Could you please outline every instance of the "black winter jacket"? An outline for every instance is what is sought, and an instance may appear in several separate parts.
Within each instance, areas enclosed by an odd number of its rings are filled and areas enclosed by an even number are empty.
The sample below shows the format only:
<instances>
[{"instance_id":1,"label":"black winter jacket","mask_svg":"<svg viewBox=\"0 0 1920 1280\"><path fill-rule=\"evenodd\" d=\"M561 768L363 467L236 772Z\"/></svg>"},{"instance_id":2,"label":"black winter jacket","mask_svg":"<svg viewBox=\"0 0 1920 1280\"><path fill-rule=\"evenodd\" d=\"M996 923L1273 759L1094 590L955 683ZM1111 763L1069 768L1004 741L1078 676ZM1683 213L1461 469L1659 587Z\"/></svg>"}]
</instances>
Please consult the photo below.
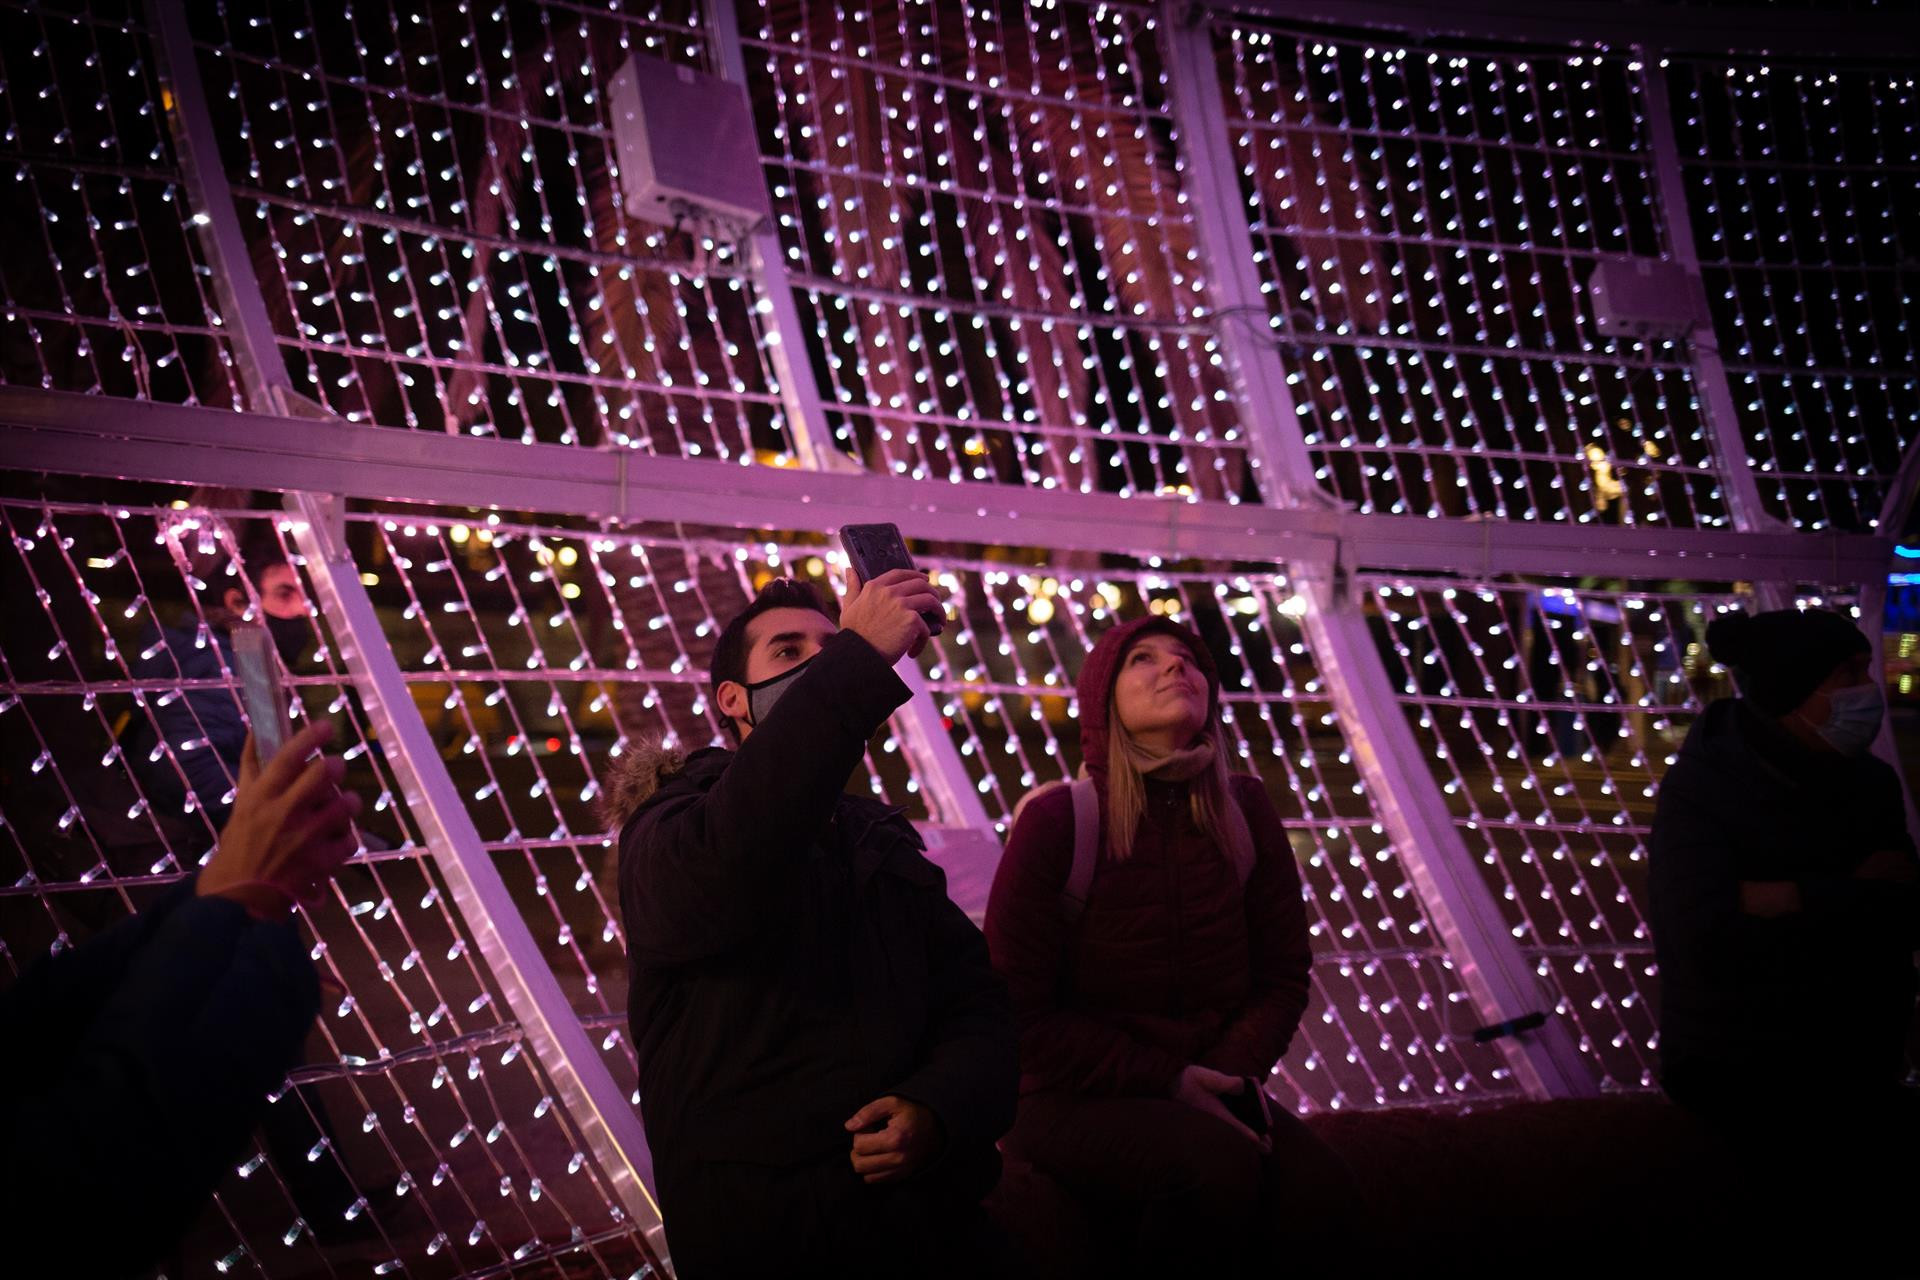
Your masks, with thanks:
<instances>
[{"instance_id":1,"label":"black winter jacket","mask_svg":"<svg viewBox=\"0 0 1920 1280\"><path fill-rule=\"evenodd\" d=\"M999 1171L994 1142L1011 1124L1017 1081L1016 1045L1004 986L991 970L982 934L946 896L944 876L901 811L843 791L868 741L909 691L865 639L844 631L833 637L736 751L707 748L683 759L657 755L625 767L627 803L639 802L620 834L620 885L632 979L628 1013L639 1056L641 1107L669 1216L675 1172L709 1160L791 1167L846 1156L852 1143L843 1123L867 1102L892 1093L925 1105L938 1117L946 1140L940 1156L914 1179L975 1199L990 1189Z\"/></svg>"},{"instance_id":2,"label":"black winter jacket","mask_svg":"<svg viewBox=\"0 0 1920 1280\"><path fill-rule=\"evenodd\" d=\"M1920 945L1920 888L1853 876L1853 871L1877 849L1914 855L1898 776L1878 758L1815 754L1737 699L1714 702L1697 721L1661 787L1651 843L1650 896L1661 991L1662 1082L1679 1102L1708 1104L1807 1092L1814 1083L1849 1093L1891 1086L1902 1077L1904 1044L1914 1005L1913 950ZM1795 881L1803 909L1768 919L1741 912L1739 882Z\"/></svg>"}]
</instances>

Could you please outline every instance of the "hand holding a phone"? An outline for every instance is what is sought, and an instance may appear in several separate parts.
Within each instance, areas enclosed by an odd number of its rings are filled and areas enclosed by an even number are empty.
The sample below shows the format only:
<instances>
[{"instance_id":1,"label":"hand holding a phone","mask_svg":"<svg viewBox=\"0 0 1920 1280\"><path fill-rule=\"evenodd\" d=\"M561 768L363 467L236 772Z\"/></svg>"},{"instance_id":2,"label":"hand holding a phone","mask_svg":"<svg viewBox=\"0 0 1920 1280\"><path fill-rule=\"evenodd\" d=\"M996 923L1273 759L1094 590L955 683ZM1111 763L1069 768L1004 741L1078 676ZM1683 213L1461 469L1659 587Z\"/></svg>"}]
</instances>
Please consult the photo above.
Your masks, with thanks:
<instances>
[{"instance_id":1,"label":"hand holding a phone","mask_svg":"<svg viewBox=\"0 0 1920 1280\"><path fill-rule=\"evenodd\" d=\"M256 918L266 920L284 916L296 902L304 901L358 848L351 822L360 810L359 796L338 789L346 770L344 760L316 754L333 738L333 725L322 720L293 735L263 768L259 763L251 734L245 744L236 800L213 856L200 874L195 892L203 896L225 896L240 902Z\"/></svg>"},{"instance_id":2,"label":"hand holding a phone","mask_svg":"<svg viewBox=\"0 0 1920 1280\"><path fill-rule=\"evenodd\" d=\"M909 569L891 569L864 583L855 575L851 597L841 612L841 628L859 633L890 665L904 656L917 657L931 635L921 612L941 612L950 593L945 587L930 580L924 571Z\"/></svg>"},{"instance_id":3,"label":"hand holding a phone","mask_svg":"<svg viewBox=\"0 0 1920 1280\"><path fill-rule=\"evenodd\" d=\"M1235 1105L1251 1083L1247 1078L1231 1075L1197 1065L1188 1065L1175 1081L1172 1099L1219 1118L1239 1131L1264 1152L1271 1152L1272 1140L1267 1134L1255 1131L1236 1111ZM1247 1120L1265 1116L1258 1108L1259 1099L1248 1094L1245 1099L1252 1107L1239 1109L1247 1112Z\"/></svg>"}]
</instances>

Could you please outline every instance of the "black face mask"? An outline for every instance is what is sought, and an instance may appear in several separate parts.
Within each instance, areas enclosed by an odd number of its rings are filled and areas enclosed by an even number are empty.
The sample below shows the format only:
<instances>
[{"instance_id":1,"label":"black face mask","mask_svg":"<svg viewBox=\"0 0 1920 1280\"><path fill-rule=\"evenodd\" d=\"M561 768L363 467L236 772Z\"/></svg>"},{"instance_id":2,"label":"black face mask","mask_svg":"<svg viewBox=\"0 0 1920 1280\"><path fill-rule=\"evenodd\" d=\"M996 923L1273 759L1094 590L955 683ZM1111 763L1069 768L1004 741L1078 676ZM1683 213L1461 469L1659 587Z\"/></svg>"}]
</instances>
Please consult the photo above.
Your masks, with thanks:
<instances>
[{"instance_id":1,"label":"black face mask","mask_svg":"<svg viewBox=\"0 0 1920 1280\"><path fill-rule=\"evenodd\" d=\"M308 618L304 615L292 618L282 618L267 614L263 619L282 661L290 668L294 666L307 649L312 639L312 629Z\"/></svg>"},{"instance_id":2,"label":"black face mask","mask_svg":"<svg viewBox=\"0 0 1920 1280\"><path fill-rule=\"evenodd\" d=\"M800 674L815 658L809 658L775 677L742 686L748 694L748 711L747 722L750 726L757 727Z\"/></svg>"}]
</instances>

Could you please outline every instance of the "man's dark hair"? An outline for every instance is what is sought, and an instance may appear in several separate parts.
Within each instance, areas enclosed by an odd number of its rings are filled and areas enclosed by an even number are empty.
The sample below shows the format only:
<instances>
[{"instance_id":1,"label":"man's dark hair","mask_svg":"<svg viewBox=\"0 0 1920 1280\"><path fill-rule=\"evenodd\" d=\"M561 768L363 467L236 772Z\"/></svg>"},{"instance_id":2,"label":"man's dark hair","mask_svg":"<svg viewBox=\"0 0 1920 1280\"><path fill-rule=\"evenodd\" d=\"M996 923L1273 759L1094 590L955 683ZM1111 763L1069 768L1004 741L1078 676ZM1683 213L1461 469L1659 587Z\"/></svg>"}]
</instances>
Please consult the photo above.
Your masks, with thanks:
<instances>
[{"instance_id":1,"label":"man's dark hair","mask_svg":"<svg viewBox=\"0 0 1920 1280\"><path fill-rule=\"evenodd\" d=\"M780 608L810 609L837 623L837 615L812 583L790 578L776 578L766 584L749 604L723 627L712 653L709 666L711 696L717 704L719 686L728 680L745 685L748 653L747 632L752 619L770 610ZM723 713L722 718L728 733L738 734L733 721Z\"/></svg>"},{"instance_id":2,"label":"man's dark hair","mask_svg":"<svg viewBox=\"0 0 1920 1280\"><path fill-rule=\"evenodd\" d=\"M217 616L224 616L226 596L229 590L239 590L243 597L250 595L241 581L242 576L254 586L254 595L259 593L261 581L267 570L278 565L292 565L287 552L271 529L254 529L237 540L236 555L207 576L207 588L201 595L204 609ZM226 571L229 566L235 571L231 575Z\"/></svg>"},{"instance_id":3,"label":"man's dark hair","mask_svg":"<svg viewBox=\"0 0 1920 1280\"><path fill-rule=\"evenodd\" d=\"M267 570L280 565L292 565L283 544L269 529L256 530L240 544L240 569L257 590Z\"/></svg>"}]
</instances>

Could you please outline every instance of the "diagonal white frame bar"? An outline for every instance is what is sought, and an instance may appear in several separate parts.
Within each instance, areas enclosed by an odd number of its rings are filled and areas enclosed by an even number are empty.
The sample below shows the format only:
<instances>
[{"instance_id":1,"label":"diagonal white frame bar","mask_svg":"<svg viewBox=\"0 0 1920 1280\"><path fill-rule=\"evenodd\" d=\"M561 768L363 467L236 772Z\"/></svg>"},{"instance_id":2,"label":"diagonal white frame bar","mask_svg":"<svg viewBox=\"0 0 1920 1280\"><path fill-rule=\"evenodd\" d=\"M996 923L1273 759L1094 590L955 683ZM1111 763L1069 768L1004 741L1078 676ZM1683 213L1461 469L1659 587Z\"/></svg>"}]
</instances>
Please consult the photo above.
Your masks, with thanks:
<instances>
[{"instance_id":1,"label":"diagonal white frame bar","mask_svg":"<svg viewBox=\"0 0 1920 1280\"><path fill-rule=\"evenodd\" d=\"M1416 737L1402 712L1357 600L1346 588L1341 563L1295 566L1307 605L1301 620L1339 721L1381 820L1483 1024L1492 1025L1555 1007L1518 948L1484 879L1480 875ZM1191 202L1211 287L1219 299L1243 306L1249 299L1265 311L1240 182L1234 167L1210 16L1177 0L1161 0L1175 115L1190 163ZM1220 335L1244 386L1239 408L1264 460L1262 491L1271 506L1300 506L1304 492L1317 488L1278 350L1244 325L1232 325ZM1522 1090L1535 1097L1593 1096L1599 1090L1593 1069L1560 1017L1533 1031L1504 1036L1496 1041Z\"/></svg>"},{"instance_id":2,"label":"diagonal white frame bar","mask_svg":"<svg viewBox=\"0 0 1920 1280\"><path fill-rule=\"evenodd\" d=\"M752 233L753 266L761 293L769 305L764 331L789 420L806 467L811 471L844 474L865 471L835 448L814 373L774 222L769 218ZM909 760L913 761L935 817L945 825L977 831L997 846L993 826L935 705L916 660L904 657L895 669L910 691L910 699L891 718ZM723 77L746 88L748 78L734 0L703 0L702 7ZM949 856L966 846L956 840ZM883 516L883 522L900 522Z\"/></svg>"},{"instance_id":3,"label":"diagonal white frame bar","mask_svg":"<svg viewBox=\"0 0 1920 1280\"><path fill-rule=\"evenodd\" d=\"M296 540L316 595L429 850L511 1011L618 1201L617 1208L646 1236L660 1225L660 1213L650 1194L653 1167L638 1112L612 1078L488 854L421 718L345 542L340 498L300 488L286 493ZM249 403L277 407L283 416L263 440L323 435L335 429L329 422L291 417L297 397L288 378L221 162L183 0L151 0L148 6L162 77L173 96L169 119L185 183L201 219L202 239L219 291Z\"/></svg>"},{"instance_id":4,"label":"diagonal white frame bar","mask_svg":"<svg viewBox=\"0 0 1920 1280\"><path fill-rule=\"evenodd\" d=\"M1776 530L1786 526L1766 513L1757 484L1712 319L1694 234L1663 58L1642 58L1642 93L1653 171L1656 206L1663 213L1670 258L1683 268L1702 313L1686 341L1701 413L1712 444L1715 468L1721 480L1733 526L1742 533ZM1756 597L1764 610L1787 607L1791 597L1774 583L1756 583Z\"/></svg>"},{"instance_id":5,"label":"diagonal white frame bar","mask_svg":"<svg viewBox=\"0 0 1920 1280\"><path fill-rule=\"evenodd\" d=\"M834 446L832 433L825 420L775 222L771 217L762 220L744 237L745 265L756 280L765 306L762 330L787 421L802 465L810 470L849 473L862 470L859 464ZM743 98L748 94L749 81L733 0L703 0L701 7L721 77L740 86Z\"/></svg>"}]
</instances>

